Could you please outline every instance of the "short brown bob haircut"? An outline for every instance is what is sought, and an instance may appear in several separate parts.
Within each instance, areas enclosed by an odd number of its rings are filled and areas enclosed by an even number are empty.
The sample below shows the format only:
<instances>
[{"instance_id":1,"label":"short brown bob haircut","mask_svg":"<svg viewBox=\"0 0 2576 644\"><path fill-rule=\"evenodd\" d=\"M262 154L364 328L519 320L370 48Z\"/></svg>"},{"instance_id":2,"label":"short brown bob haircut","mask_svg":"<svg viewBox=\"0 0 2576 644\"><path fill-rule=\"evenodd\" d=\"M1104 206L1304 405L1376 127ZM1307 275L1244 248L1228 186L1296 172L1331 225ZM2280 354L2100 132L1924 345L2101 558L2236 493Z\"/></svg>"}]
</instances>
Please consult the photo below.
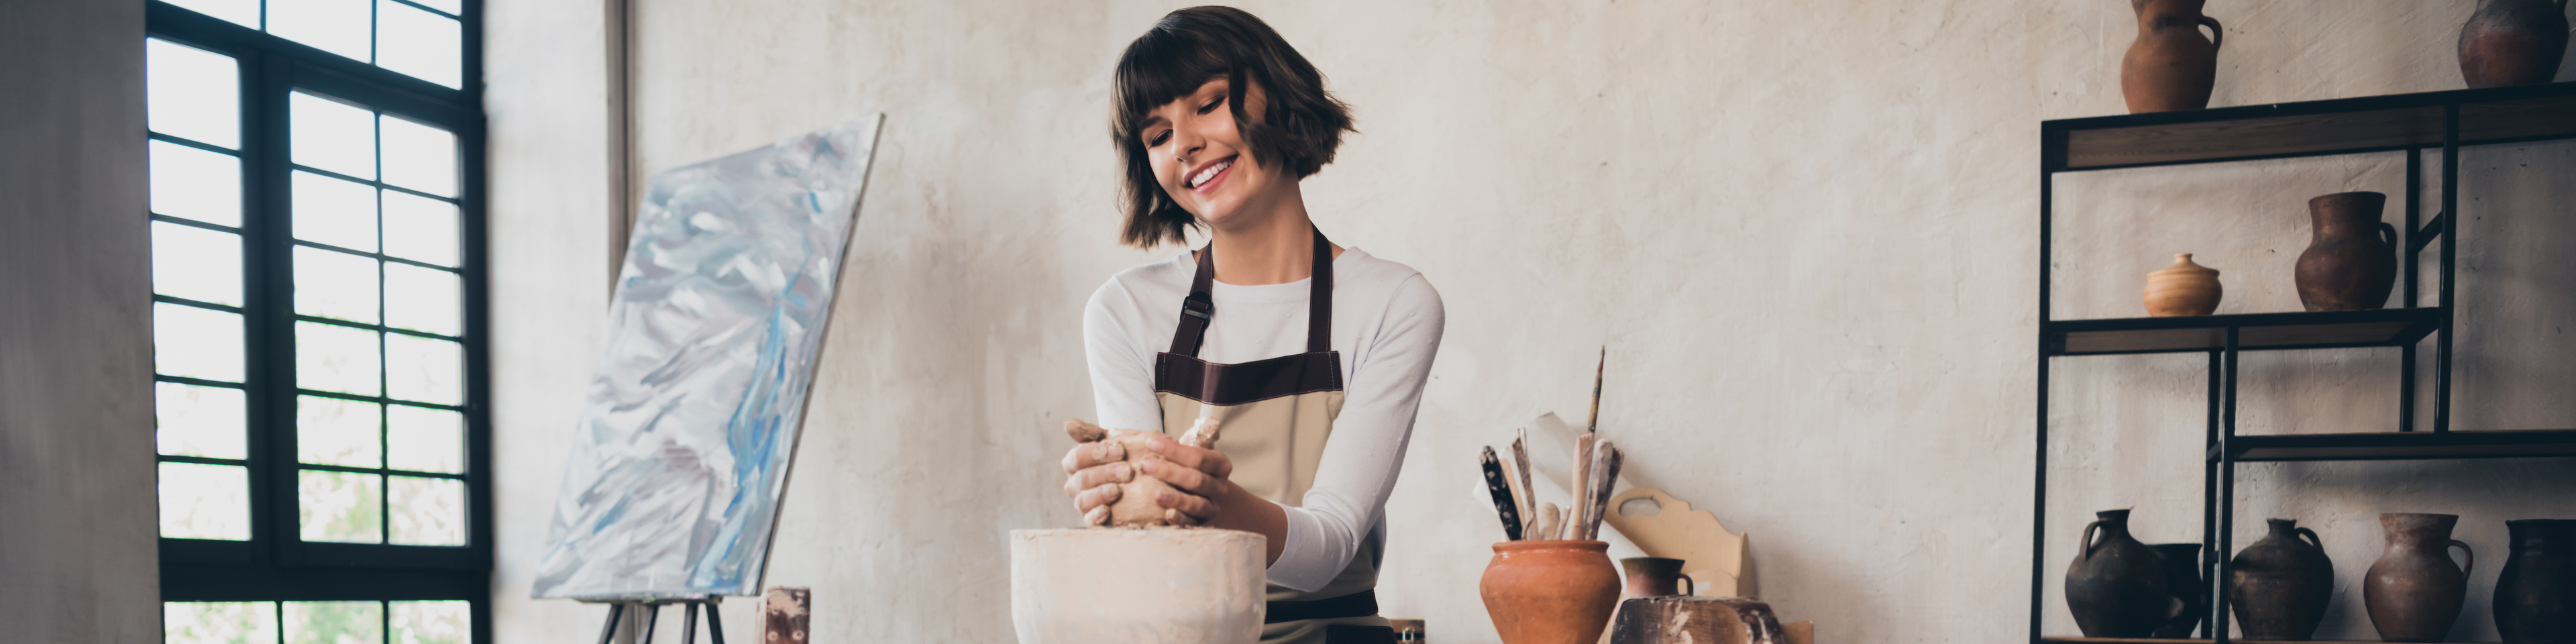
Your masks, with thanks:
<instances>
[{"instance_id":1,"label":"short brown bob haircut","mask_svg":"<svg viewBox=\"0 0 2576 644\"><path fill-rule=\"evenodd\" d=\"M1320 73L1266 24L1248 12L1229 7L1205 6L1174 10L1128 46L1118 62L1113 80L1117 104L1110 130L1126 170L1122 204L1127 216L1121 242L1146 249L1168 242L1185 243L1185 232L1198 226L1196 219L1167 195L1151 169L1146 147L1138 134L1151 111L1198 90L1205 83L1222 77L1229 81L1228 107L1236 125L1260 165L1285 169L1298 180L1311 175L1333 159L1343 132L1352 131L1349 107L1325 91ZM1261 87L1267 101L1257 119L1245 113L1244 98L1248 85Z\"/></svg>"}]
</instances>

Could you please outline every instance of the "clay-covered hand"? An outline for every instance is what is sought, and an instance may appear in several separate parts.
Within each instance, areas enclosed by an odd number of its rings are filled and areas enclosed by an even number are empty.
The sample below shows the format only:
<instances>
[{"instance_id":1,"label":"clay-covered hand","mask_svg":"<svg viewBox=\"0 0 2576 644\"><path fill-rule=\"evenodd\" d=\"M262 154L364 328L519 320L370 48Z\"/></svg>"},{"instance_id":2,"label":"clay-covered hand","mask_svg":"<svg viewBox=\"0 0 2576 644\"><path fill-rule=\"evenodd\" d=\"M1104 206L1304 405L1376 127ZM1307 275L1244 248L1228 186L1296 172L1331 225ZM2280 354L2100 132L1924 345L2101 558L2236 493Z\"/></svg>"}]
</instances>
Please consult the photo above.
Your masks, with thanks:
<instances>
[{"instance_id":1,"label":"clay-covered hand","mask_svg":"<svg viewBox=\"0 0 2576 644\"><path fill-rule=\"evenodd\" d=\"M1110 508L1122 497L1120 484L1134 480L1134 470L1127 461L1127 452L1122 442L1101 440L1109 435L1108 431L1093 424L1076 419L1068 419L1065 424L1066 432L1078 442L1065 456L1062 463L1067 475L1064 490L1072 499L1088 525L1104 526L1110 523Z\"/></svg>"},{"instance_id":2,"label":"clay-covered hand","mask_svg":"<svg viewBox=\"0 0 2576 644\"><path fill-rule=\"evenodd\" d=\"M1232 468L1231 461L1221 452L1212 449L1190 446L1159 434L1144 436L1140 446L1157 458L1132 459L1136 473L1162 481L1172 489L1158 494L1154 501L1165 509L1164 520L1177 525L1205 525L1222 511L1217 499L1231 498L1237 490L1229 479Z\"/></svg>"}]
</instances>

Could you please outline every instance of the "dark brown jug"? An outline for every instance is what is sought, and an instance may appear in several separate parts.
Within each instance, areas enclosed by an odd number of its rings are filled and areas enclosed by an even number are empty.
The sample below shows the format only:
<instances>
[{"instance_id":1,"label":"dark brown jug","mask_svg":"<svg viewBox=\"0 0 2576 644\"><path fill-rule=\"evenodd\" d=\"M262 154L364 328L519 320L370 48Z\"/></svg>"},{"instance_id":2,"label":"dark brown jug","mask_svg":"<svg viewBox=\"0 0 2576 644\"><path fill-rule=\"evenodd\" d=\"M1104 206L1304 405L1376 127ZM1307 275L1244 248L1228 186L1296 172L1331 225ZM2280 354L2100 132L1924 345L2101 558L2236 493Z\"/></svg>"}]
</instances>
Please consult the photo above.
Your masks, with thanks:
<instances>
[{"instance_id":1,"label":"dark brown jug","mask_svg":"<svg viewBox=\"0 0 2576 644\"><path fill-rule=\"evenodd\" d=\"M2098 520L2087 526L2079 556L2070 564L2064 583L2067 603L2085 637L2146 637L2182 611L2181 603L2169 591L2162 562L2157 552L2132 537L2127 528L2128 509L2097 512Z\"/></svg>"},{"instance_id":2,"label":"dark brown jug","mask_svg":"<svg viewBox=\"0 0 2576 644\"><path fill-rule=\"evenodd\" d=\"M2462 28L2457 46L2461 71L2468 87L2480 88L2549 83L2555 76L2568 42L2569 25L2564 15L2566 0L2481 0L2478 9Z\"/></svg>"},{"instance_id":3,"label":"dark brown jug","mask_svg":"<svg viewBox=\"0 0 2576 644\"><path fill-rule=\"evenodd\" d=\"M1618 560L1625 574L1626 589L1622 599L1628 599L1680 595L1696 595L1695 581L1681 571L1686 560L1674 558L1648 557L1631 557Z\"/></svg>"},{"instance_id":4,"label":"dark brown jug","mask_svg":"<svg viewBox=\"0 0 2576 644\"><path fill-rule=\"evenodd\" d=\"M2122 61L2121 88L2130 112L2139 113L2204 109L2207 105L2213 89L2217 53L2224 34L2218 22L2200 13L2206 0L2131 0L2139 21L2138 35ZM2204 24L2212 29L2210 38L2203 38L2198 28Z\"/></svg>"},{"instance_id":5,"label":"dark brown jug","mask_svg":"<svg viewBox=\"0 0 2576 644\"><path fill-rule=\"evenodd\" d=\"M2312 530L2296 527L2293 519L2268 519L2269 535L2239 552L2231 562L2228 599L2241 629L2241 639L2302 641L2311 639L2322 620L2332 594L2333 568Z\"/></svg>"},{"instance_id":6,"label":"dark brown jug","mask_svg":"<svg viewBox=\"0 0 2576 644\"><path fill-rule=\"evenodd\" d=\"M2312 198L2309 202L2313 225L2312 244L2298 257L2293 278L2302 303L2308 311L2331 311L2379 309L2385 304L2394 285L2397 267L2395 229L2381 220L2386 194L2366 191L2329 194Z\"/></svg>"},{"instance_id":7,"label":"dark brown jug","mask_svg":"<svg viewBox=\"0 0 2576 644\"><path fill-rule=\"evenodd\" d=\"M2170 639L2189 638L2200 623L2210 615L2210 588L2201 575L2203 545L2196 543L2150 545L2159 555L2166 576L2168 589L2182 604L2182 611L2154 631L2153 637Z\"/></svg>"},{"instance_id":8,"label":"dark brown jug","mask_svg":"<svg viewBox=\"0 0 2576 644\"><path fill-rule=\"evenodd\" d=\"M2365 604L2373 624L2386 642L2443 642L2457 620L2465 595L2468 570L2474 568L2474 553L2466 543L2449 538L2458 515L2418 513L2391 513L2380 515L2387 541L2385 552L2367 571L2364 586ZM2455 565L2446 551L2457 546L2467 558L2467 565Z\"/></svg>"},{"instance_id":9,"label":"dark brown jug","mask_svg":"<svg viewBox=\"0 0 2576 644\"><path fill-rule=\"evenodd\" d=\"M2492 602L2496 626L2503 642L2519 644L2576 644L2576 520L2507 520L2509 534L2508 557L2499 575Z\"/></svg>"}]
</instances>

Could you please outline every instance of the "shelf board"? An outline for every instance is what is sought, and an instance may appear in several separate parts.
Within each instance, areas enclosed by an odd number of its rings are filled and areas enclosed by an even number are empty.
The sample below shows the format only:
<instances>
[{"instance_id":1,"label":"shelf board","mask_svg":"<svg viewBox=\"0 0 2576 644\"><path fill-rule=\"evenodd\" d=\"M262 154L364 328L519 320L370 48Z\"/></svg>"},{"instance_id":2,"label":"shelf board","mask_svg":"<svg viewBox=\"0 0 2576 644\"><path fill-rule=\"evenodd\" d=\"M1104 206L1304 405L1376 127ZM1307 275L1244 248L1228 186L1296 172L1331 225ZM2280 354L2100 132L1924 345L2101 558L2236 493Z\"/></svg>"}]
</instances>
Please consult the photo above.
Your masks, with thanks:
<instances>
[{"instance_id":1,"label":"shelf board","mask_svg":"<svg viewBox=\"0 0 2576 644\"><path fill-rule=\"evenodd\" d=\"M2418 149L2442 146L2444 109L2452 104L2460 106L2460 145L2478 145L2576 137L2576 81L2529 86L2460 90L2043 121L2043 165L2053 172Z\"/></svg>"},{"instance_id":2,"label":"shelf board","mask_svg":"<svg viewBox=\"0 0 2576 644\"><path fill-rule=\"evenodd\" d=\"M2208 638L2186 639L2124 638L2105 638L2046 636L2040 639L2044 642L2110 644L2209 644L2214 641ZM2296 644L2384 644L2376 641L2351 641L2297 640ZM2290 644L2290 641L2231 639L2230 643L2259 644Z\"/></svg>"},{"instance_id":3,"label":"shelf board","mask_svg":"<svg viewBox=\"0 0 2576 644\"><path fill-rule=\"evenodd\" d=\"M2393 432L2235 436L2227 445L2233 461L2301 461L2495 458L2576 456L2576 429L2426 432Z\"/></svg>"},{"instance_id":4,"label":"shelf board","mask_svg":"<svg viewBox=\"0 0 2576 644\"><path fill-rule=\"evenodd\" d=\"M2397 346L2412 344L2439 326L2442 310L2437 307L2352 311L2263 313L2201 316L2045 321L2040 326L2046 356L2110 355L2223 350L2226 328L2239 328L2239 350L2276 350Z\"/></svg>"}]
</instances>

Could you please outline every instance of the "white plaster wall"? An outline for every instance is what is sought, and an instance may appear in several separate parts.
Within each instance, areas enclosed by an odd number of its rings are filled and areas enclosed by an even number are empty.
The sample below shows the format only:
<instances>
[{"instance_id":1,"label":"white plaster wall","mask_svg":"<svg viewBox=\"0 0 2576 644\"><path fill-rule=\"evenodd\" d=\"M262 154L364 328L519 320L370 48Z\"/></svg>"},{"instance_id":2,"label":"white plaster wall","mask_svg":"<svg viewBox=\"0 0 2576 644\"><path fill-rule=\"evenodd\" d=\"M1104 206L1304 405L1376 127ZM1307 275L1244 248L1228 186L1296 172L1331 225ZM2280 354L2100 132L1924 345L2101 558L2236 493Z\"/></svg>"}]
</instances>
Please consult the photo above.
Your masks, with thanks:
<instances>
[{"instance_id":1,"label":"white plaster wall","mask_svg":"<svg viewBox=\"0 0 2576 644\"><path fill-rule=\"evenodd\" d=\"M1836 642L1992 642L2024 636L2029 595L2039 120L2123 112L2116 73L2135 21L2119 1L1811 2L1560 1L1250 2L1356 106L1361 131L1305 190L1317 220L1336 240L1418 268L1444 293L1451 325L1390 512L1384 615L1427 618L1441 642L1494 641L1474 586L1497 533L1470 458L1540 412L1583 413L1595 349L1610 345L1602 431L1629 448L1632 470L1750 533L1763 596ZM636 1L638 155L648 172L694 162L871 112L888 114L767 581L815 588L817 636L829 641L1008 641L1005 530L1076 522L1058 490L1059 420L1091 415L1079 341L1079 306L1110 272L1168 255L1118 248L1106 77L1119 49L1177 1ZM521 599L598 335L601 168L583 119L600 105L580 62L594 7L495 8L492 58L496 370L502 554L495 592L501 642L549 641L597 627L598 610ZM2403 157L2388 155L2062 175L2059 183L2058 317L2134 316L2141 277L2185 251L2226 272L2226 312L2296 310L2288 266L2306 242L2305 198L2344 189L2402 190ZM2465 156L2458 414L2463 430L2576 426L2565 322L2575 310L2576 145L2480 148ZM2073 634L2055 583L2091 510L2136 506L2139 534L2153 542L2196 539L2203 378L2198 356L2068 359L2055 363L2046 631ZM2461 463L2256 465L2241 469L2239 544L2259 537L2262 516L2296 517L2322 532L2345 586L2320 638L2372 638L2356 581L2378 551L2376 512L2437 510L2465 515L2458 537L2485 548L2455 640L2493 639L2486 613L2505 519L2576 515L2576 461L2557 459ZM2450 48L2471 1L2216 1L2208 12L2228 25L2215 106L2452 89L2460 85ZM2317 432L2394 428L2394 349L2248 357L2245 432ZM726 607L736 638L750 635L748 601Z\"/></svg>"},{"instance_id":2,"label":"white plaster wall","mask_svg":"<svg viewBox=\"0 0 2576 644\"><path fill-rule=\"evenodd\" d=\"M0 640L38 644L141 644L161 641L152 406L142 3L71 0L14 0L0 4L0 634Z\"/></svg>"}]
</instances>

